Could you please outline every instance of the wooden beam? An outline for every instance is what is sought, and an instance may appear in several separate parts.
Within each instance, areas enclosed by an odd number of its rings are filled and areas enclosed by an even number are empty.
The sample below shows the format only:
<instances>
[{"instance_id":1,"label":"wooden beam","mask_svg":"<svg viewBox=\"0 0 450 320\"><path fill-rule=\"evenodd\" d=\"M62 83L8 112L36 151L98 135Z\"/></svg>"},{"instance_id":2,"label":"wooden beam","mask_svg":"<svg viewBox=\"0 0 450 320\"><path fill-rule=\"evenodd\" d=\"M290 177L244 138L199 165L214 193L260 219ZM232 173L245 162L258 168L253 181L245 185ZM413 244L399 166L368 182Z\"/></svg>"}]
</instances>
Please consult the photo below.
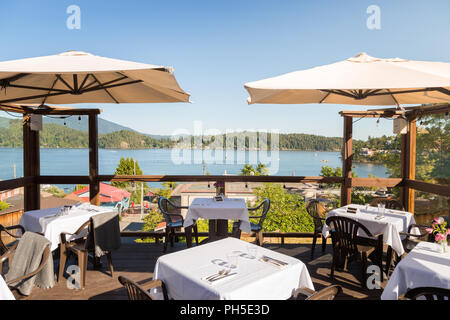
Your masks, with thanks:
<instances>
[{"instance_id":1,"label":"wooden beam","mask_svg":"<svg viewBox=\"0 0 450 320\"><path fill-rule=\"evenodd\" d=\"M103 181L107 182L114 181L127 182L131 181L144 182L206 182L211 181L237 182L280 183L343 183L344 178L340 177L301 176L242 176L206 175L99 175L98 177L99 181Z\"/></svg>"},{"instance_id":2,"label":"wooden beam","mask_svg":"<svg viewBox=\"0 0 450 320\"><path fill-rule=\"evenodd\" d=\"M91 181L90 177L88 176L38 176L37 180L39 184L84 184L89 185Z\"/></svg>"},{"instance_id":3,"label":"wooden beam","mask_svg":"<svg viewBox=\"0 0 450 320\"><path fill-rule=\"evenodd\" d=\"M0 181L0 191L2 191L14 189L22 187L25 185L25 178L20 178L12 179L8 180ZM28 182L29 184L31 181L31 179L29 179Z\"/></svg>"},{"instance_id":4,"label":"wooden beam","mask_svg":"<svg viewBox=\"0 0 450 320\"><path fill-rule=\"evenodd\" d=\"M89 123L89 181L89 193L90 203L94 205L100 205L100 185L98 179L99 168L98 149L98 114L90 114L88 119Z\"/></svg>"},{"instance_id":5,"label":"wooden beam","mask_svg":"<svg viewBox=\"0 0 450 320\"><path fill-rule=\"evenodd\" d=\"M408 121L408 130L407 134L401 136L401 177L404 181L409 180L415 180L416 154L416 119ZM407 211L414 212L414 190L410 188L405 184L401 189L401 201Z\"/></svg>"},{"instance_id":6,"label":"wooden beam","mask_svg":"<svg viewBox=\"0 0 450 320\"><path fill-rule=\"evenodd\" d=\"M23 156L24 176L28 179L29 183L25 184L24 189L24 211L27 211L40 209L40 186L35 179L40 175L40 161L39 138L39 131L35 131L31 130L31 119L29 115L23 115Z\"/></svg>"},{"instance_id":7,"label":"wooden beam","mask_svg":"<svg viewBox=\"0 0 450 320\"><path fill-rule=\"evenodd\" d=\"M414 180L410 179L406 179L404 183L408 188L428 193L440 195L446 197L450 197L450 185L444 185L434 184L422 181Z\"/></svg>"},{"instance_id":8,"label":"wooden beam","mask_svg":"<svg viewBox=\"0 0 450 320\"><path fill-rule=\"evenodd\" d=\"M343 206L351 203L351 189L352 167L353 150L352 143L352 133L353 125L351 117L344 116L344 131L343 136L344 140L343 151L343 167L342 171L344 182L341 187L341 206Z\"/></svg>"},{"instance_id":9,"label":"wooden beam","mask_svg":"<svg viewBox=\"0 0 450 320\"><path fill-rule=\"evenodd\" d=\"M402 185L402 179L398 178L351 178L350 181L350 185L353 187L397 187Z\"/></svg>"}]
</instances>

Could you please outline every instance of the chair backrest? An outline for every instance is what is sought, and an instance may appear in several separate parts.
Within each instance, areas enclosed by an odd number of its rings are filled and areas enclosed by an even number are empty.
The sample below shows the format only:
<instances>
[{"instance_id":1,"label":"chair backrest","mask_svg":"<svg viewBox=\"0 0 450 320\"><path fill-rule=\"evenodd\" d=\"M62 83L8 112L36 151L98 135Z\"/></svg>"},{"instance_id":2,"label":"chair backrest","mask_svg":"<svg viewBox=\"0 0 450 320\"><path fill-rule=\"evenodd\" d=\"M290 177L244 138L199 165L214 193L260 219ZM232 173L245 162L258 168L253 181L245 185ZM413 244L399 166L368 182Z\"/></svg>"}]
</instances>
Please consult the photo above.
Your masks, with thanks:
<instances>
[{"instance_id":1,"label":"chair backrest","mask_svg":"<svg viewBox=\"0 0 450 320\"><path fill-rule=\"evenodd\" d=\"M312 217L315 226L315 230L322 230L323 224L324 219L325 221L327 211L326 210L322 205L319 200L315 199L311 200L310 200L306 208L307 213Z\"/></svg>"},{"instance_id":2,"label":"chair backrest","mask_svg":"<svg viewBox=\"0 0 450 320\"><path fill-rule=\"evenodd\" d=\"M188 207L183 206L179 206L175 204L167 198L165 197L159 197L158 202L158 206L165 219L168 224L172 221L170 217L171 212L172 213L181 213L181 209L188 209Z\"/></svg>"},{"instance_id":3,"label":"chair backrest","mask_svg":"<svg viewBox=\"0 0 450 320\"><path fill-rule=\"evenodd\" d=\"M130 198L124 197L121 202L121 210L126 209L128 209L130 204Z\"/></svg>"},{"instance_id":4,"label":"chair backrest","mask_svg":"<svg viewBox=\"0 0 450 320\"><path fill-rule=\"evenodd\" d=\"M4 244L3 238L5 235L5 238L11 238L16 239L20 238L20 235L17 235L9 231L12 230L17 229L21 231L22 235L25 233L25 229L20 225L17 225L6 227L0 224L0 256L7 252L9 250L5 243Z\"/></svg>"},{"instance_id":5,"label":"chair backrest","mask_svg":"<svg viewBox=\"0 0 450 320\"><path fill-rule=\"evenodd\" d=\"M450 289L439 288L435 287L419 287L417 288L411 289L405 294L405 298L413 300L417 300L420 298L424 298L427 300L450 300Z\"/></svg>"},{"instance_id":6,"label":"chair backrest","mask_svg":"<svg viewBox=\"0 0 450 320\"><path fill-rule=\"evenodd\" d=\"M369 204L372 206L376 206L380 203L381 203L385 204L385 208L389 209L398 210L404 211L405 209L403 205L398 201L394 199L382 198L374 198Z\"/></svg>"},{"instance_id":7,"label":"chair backrest","mask_svg":"<svg viewBox=\"0 0 450 320\"><path fill-rule=\"evenodd\" d=\"M150 293L150 292L145 289L134 281L124 276L119 276L118 280L127 290L129 300L156 300ZM167 292L163 282L160 280L153 280L154 283L153 288L158 287L162 288L164 300L168 300Z\"/></svg>"},{"instance_id":8,"label":"chair backrest","mask_svg":"<svg viewBox=\"0 0 450 320\"><path fill-rule=\"evenodd\" d=\"M336 296L342 292L342 287L338 285L332 285L317 292L307 298L306 300L334 300Z\"/></svg>"},{"instance_id":9,"label":"chair backrest","mask_svg":"<svg viewBox=\"0 0 450 320\"><path fill-rule=\"evenodd\" d=\"M357 221L346 217L337 216L333 216L326 219L326 224L332 228L331 234L332 236L333 246L337 246L344 254L350 254L358 252L357 245L357 241L359 230L362 230L368 237L372 237L371 232L363 225Z\"/></svg>"},{"instance_id":10,"label":"chair backrest","mask_svg":"<svg viewBox=\"0 0 450 320\"><path fill-rule=\"evenodd\" d=\"M262 212L261 215L257 216L253 216L249 218L259 218L258 226L262 228L263 223L270 209L270 199L265 199L256 207L252 208L248 208L248 211L256 211L262 208Z\"/></svg>"}]
</instances>

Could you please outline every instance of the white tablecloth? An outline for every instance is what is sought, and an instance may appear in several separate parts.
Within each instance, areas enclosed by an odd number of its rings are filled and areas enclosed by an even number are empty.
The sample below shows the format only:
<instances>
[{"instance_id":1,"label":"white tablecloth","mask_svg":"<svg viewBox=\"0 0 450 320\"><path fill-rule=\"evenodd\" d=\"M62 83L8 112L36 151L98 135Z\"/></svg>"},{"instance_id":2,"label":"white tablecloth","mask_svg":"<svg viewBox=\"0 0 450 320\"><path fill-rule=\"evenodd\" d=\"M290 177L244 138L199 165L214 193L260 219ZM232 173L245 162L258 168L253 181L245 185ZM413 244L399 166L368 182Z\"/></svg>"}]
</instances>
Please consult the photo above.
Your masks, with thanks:
<instances>
[{"instance_id":1,"label":"white tablecloth","mask_svg":"<svg viewBox=\"0 0 450 320\"><path fill-rule=\"evenodd\" d=\"M394 270L381 296L381 300L396 300L400 296L405 294L409 289L413 289L419 287L436 287L450 289L450 252L444 253L440 253L440 244L425 242L420 242L416 247L401 260Z\"/></svg>"},{"instance_id":2,"label":"white tablecloth","mask_svg":"<svg viewBox=\"0 0 450 320\"><path fill-rule=\"evenodd\" d=\"M68 214L54 217L48 217L61 212L61 207L28 211L23 214L19 223L24 227L26 231L38 232L43 233L46 238L52 242L51 249L52 251L58 248L60 241L60 236L61 232L74 233L81 225L89 220L91 216L107 212L111 212L111 208L106 208L92 205L88 203L86 203L72 207Z\"/></svg>"},{"instance_id":3,"label":"white tablecloth","mask_svg":"<svg viewBox=\"0 0 450 320\"><path fill-rule=\"evenodd\" d=\"M211 300L271 300L288 299L297 287L306 287L315 290L308 271L304 263L297 259L235 238L227 238L213 242L177 252L161 256L157 261L154 272L154 279L160 279L166 284L169 296L174 299ZM214 274L223 269L223 265L228 262L226 255L234 251L240 252L236 269L231 269L238 274L209 284L204 278ZM255 259L251 259L247 251L248 246L257 247L259 256L264 255L286 262L288 265L281 267Z\"/></svg>"},{"instance_id":4,"label":"white tablecloth","mask_svg":"<svg viewBox=\"0 0 450 320\"><path fill-rule=\"evenodd\" d=\"M380 220L376 220L375 218L378 214L378 208L373 207L369 207L369 211L365 209L365 206L353 204L329 211L327 217L337 216L348 217L361 223L373 234L383 233L383 241L394 249L399 256L405 253L399 232L407 232L410 225L415 223L414 216L409 212L395 210L389 209L385 209L384 218ZM355 214L345 212L347 211L348 206L357 208L360 210ZM329 226L324 225L322 233L326 238L328 235L330 230ZM412 230L413 233L418 231Z\"/></svg>"},{"instance_id":5,"label":"white tablecloth","mask_svg":"<svg viewBox=\"0 0 450 320\"><path fill-rule=\"evenodd\" d=\"M1 275L0 276L0 300L15 300L15 298L14 296L8 287L5 281Z\"/></svg>"},{"instance_id":6,"label":"white tablecloth","mask_svg":"<svg viewBox=\"0 0 450 320\"><path fill-rule=\"evenodd\" d=\"M237 199L225 198L224 201L216 201L212 198L195 198L189 208L184 223L184 227L187 227L193 224L195 220L200 218L207 219L214 219L237 220L241 220L240 229L245 232L250 234L251 228L248 215L248 210L244 199Z\"/></svg>"}]
</instances>

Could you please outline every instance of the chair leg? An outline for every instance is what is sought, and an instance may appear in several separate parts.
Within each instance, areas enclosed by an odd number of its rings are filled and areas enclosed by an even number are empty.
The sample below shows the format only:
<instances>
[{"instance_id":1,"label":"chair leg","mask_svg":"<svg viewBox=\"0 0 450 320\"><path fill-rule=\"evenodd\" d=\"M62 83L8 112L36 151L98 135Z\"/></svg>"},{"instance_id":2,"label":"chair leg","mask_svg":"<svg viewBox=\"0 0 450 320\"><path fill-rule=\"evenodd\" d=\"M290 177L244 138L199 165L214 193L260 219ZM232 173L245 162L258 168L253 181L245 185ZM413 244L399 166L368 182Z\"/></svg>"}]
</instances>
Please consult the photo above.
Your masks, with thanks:
<instances>
[{"instance_id":1,"label":"chair leg","mask_svg":"<svg viewBox=\"0 0 450 320\"><path fill-rule=\"evenodd\" d=\"M311 251L311 255L310 259L312 260L314 256L314 252L317 240L317 233L315 232L313 237L313 241Z\"/></svg>"},{"instance_id":2,"label":"chair leg","mask_svg":"<svg viewBox=\"0 0 450 320\"><path fill-rule=\"evenodd\" d=\"M111 252L109 252L106 254L109 266L110 271L111 273L111 277L114 277L114 270L112 262Z\"/></svg>"},{"instance_id":3,"label":"chair leg","mask_svg":"<svg viewBox=\"0 0 450 320\"><path fill-rule=\"evenodd\" d=\"M366 253L365 252L361 254L362 266L362 283L361 283L364 288L367 288L367 268L368 262Z\"/></svg>"},{"instance_id":4,"label":"chair leg","mask_svg":"<svg viewBox=\"0 0 450 320\"><path fill-rule=\"evenodd\" d=\"M60 254L59 265L58 282L60 282L63 278L67 256L67 250L65 246L66 245L60 244Z\"/></svg>"},{"instance_id":5,"label":"chair leg","mask_svg":"<svg viewBox=\"0 0 450 320\"><path fill-rule=\"evenodd\" d=\"M256 236L257 240L257 244L260 246L263 246L263 234L262 230L261 230L257 232Z\"/></svg>"},{"instance_id":6,"label":"chair leg","mask_svg":"<svg viewBox=\"0 0 450 320\"><path fill-rule=\"evenodd\" d=\"M322 234L322 253L324 253L326 249L327 239L328 238L325 238Z\"/></svg>"},{"instance_id":7,"label":"chair leg","mask_svg":"<svg viewBox=\"0 0 450 320\"><path fill-rule=\"evenodd\" d=\"M195 224L193 228L194 230L194 235L196 243L197 247L199 243L198 236L198 228L196 224Z\"/></svg>"},{"instance_id":8,"label":"chair leg","mask_svg":"<svg viewBox=\"0 0 450 320\"><path fill-rule=\"evenodd\" d=\"M190 226L185 228L186 241L187 245L188 248L192 247L192 228L194 227Z\"/></svg>"},{"instance_id":9,"label":"chair leg","mask_svg":"<svg viewBox=\"0 0 450 320\"><path fill-rule=\"evenodd\" d=\"M386 265L385 272L387 277L389 277L389 272L392 264L393 256L393 250L391 246L389 246L387 250Z\"/></svg>"},{"instance_id":10,"label":"chair leg","mask_svg":"<svg viewBox=\"0 0 450 320\"><path fill-rule=\"evenodd\" d=\"M85 288L86 280L87 267L88 253L87 251L81 251L79 252L78 253L78 261L80 272L80 288L83 289Z\"/></svg>"},{"instance_id":11,"label":"chair leg","mask_svg":"<svg viewBox=\"0 0 450 320\"><path fill-rule=\"evenodd\" d=\"M165 233L164 242L163 253L166 253L167 249L167 245L169 241L169 231L167 227L166 226Z\"/></svg>"},{"instance_id":12,"label":"chair leg","mask_svg":"<svg viewBox=\"0 0 450 320\"><path fill-rule=\"evenodd\" d=\"M334 275L335 269L339 259L338 258L339 255L337 251L335 249L333 253L333 258L332 263L330 277L331 280L334 280Z\"/></svg>"},{"instance_id":13,"label":"chair leg","mask_svg":"<svg viewBox=\"0 0 450 320\"><path fill-rule=\"evenodd\" d=\"M170 243L171 247L174 247L174 241L175 233L175 229L172 229L170 233L169 239L170 237Z\"/></svg>"}]
</instances>

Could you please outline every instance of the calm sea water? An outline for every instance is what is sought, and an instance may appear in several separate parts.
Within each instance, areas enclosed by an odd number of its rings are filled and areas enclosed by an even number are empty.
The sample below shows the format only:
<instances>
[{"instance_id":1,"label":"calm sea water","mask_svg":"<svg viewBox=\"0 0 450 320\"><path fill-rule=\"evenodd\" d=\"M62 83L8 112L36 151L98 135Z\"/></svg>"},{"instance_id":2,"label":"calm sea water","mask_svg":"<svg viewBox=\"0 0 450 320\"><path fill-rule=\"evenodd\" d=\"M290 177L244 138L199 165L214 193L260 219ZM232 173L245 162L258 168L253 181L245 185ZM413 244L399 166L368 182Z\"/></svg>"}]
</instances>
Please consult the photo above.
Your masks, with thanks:
<instances>
[{"instance_id":1,"label":"calm sea water","mask_svg":"<svg viewBox=\"0 0 450 320\"><path fill-rule=\"evenodd\" d=\"M113 174L121 157L132 157L137 161L144 174L150 175L157 174L163 174L174 175L178 174L189 175L202 175L204 169L201 160L201 151L191 151L196 152L198 163L183 164L174 164L172 149L122 150L99 149L99 162L100 174ZM278 155L273 155L272 160L266 163L272 170L271 174L286 176L296 175L301 176L319 176L322 166L342 167L340 152L279 151ZM88 149L41 149L41 175L88 175L89 171L88 160L89 156ZM14 177L14 164L16 167L16 177L23 177L23 151L19 148L0 148L0 179L10 179ZM258 151L237 151L232 155L233 163L227 164L223 160L218 163L205 163L205 171L213 175L230 174L238 174L243 166L243 159L247 161L257 159ZM359 177L366 177L370 174L380 177L387 177L385 166L368 164L355 164L355 171Z\"/></svg>"}]
</instances>

